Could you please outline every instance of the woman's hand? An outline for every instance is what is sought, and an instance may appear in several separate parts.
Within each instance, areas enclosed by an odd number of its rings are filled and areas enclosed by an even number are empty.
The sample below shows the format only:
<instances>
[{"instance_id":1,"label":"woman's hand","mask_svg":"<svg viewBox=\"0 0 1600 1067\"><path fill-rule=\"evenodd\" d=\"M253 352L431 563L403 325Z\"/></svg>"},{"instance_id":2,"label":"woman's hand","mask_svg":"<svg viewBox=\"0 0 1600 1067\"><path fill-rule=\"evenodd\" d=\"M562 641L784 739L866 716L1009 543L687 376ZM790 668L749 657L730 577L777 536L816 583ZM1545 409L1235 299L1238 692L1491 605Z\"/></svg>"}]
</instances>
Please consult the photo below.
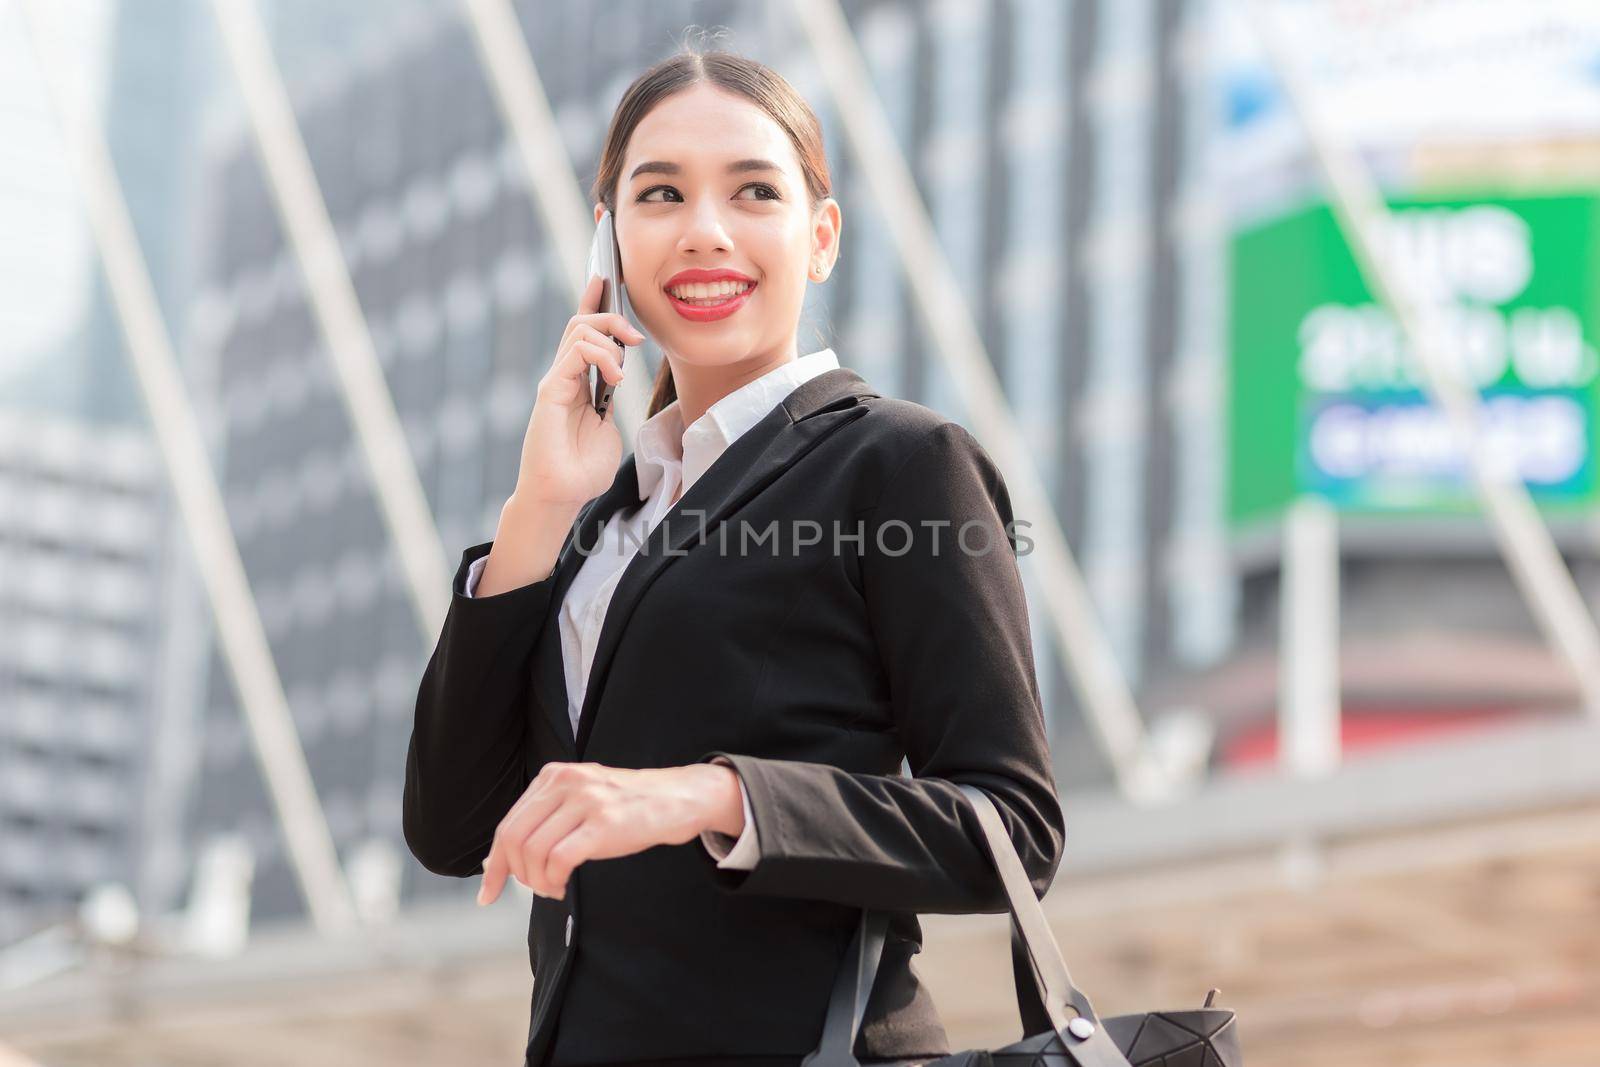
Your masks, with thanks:
<instances>
[{"instance_id":1,"label":"woman's hand","mask_svg":"<svg viewBox=\"0 0 1600 1067\"><path fill-rule=\"evenodd\" d=\"M511 876L543 897L564 898L570 872L584 861L628 856L657 845L690 843L706 828L736 835L742 831L743 813L737 775L730 767L709 763L667 768L637 769L615 768L595 763L549 762L542 769L496 829L478 897L479 905L494 902Z\"/></svg>"},{"instance_id":2,"label":"woman's hand","mask_svg":"<svg viewBox=\"0 0 1600 1067\"><path fill-rule=\"evenodd\" d=\"M592 276L580 300L579 311L569 321L560 340L553 363L537 387L537 396L524 441L514 497L538 504L582 504L604 492L613 481L622 455L622 442L613 417L603 419L595 412L588 377L590 364L596 365L605 379L614 385L623 381L622 352L613 337L627 345L640 345L645 338L621 314L597 312L604 282L599 276Z\"/></svg>"}]
</instances>

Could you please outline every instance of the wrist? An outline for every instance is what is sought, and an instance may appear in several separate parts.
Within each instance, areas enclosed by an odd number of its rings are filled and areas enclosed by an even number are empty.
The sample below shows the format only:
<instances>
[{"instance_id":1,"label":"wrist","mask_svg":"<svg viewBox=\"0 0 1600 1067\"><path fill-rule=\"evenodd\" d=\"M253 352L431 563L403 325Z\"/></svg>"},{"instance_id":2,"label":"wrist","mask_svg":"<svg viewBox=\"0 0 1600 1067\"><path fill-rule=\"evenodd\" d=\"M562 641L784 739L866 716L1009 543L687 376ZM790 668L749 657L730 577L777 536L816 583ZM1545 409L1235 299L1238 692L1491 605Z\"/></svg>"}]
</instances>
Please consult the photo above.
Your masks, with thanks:
<instances>
[{"instance_id":1,"label":"wrist","mask_svg":"<svg viewBox=\"0 0 1600 1067\"><path fill-rule=\"evenodd\" d=\"M514 495L503 504L494 538L494 543L473 595L482 598L547 579L555 569L561 548L581 508L577 506L537 505L525 498Z\"/></svg>"},{"instance_id":2,"label":"wrist","mask_svg":"<svg viewBox=\"0 0 1600 1067\"><path fill-rule=\"evenodd\" d=\"M730 767L720 764L702 763L694 765L696 772L703 777L705 784L701 792L704 802L697 831L713 831L737 838L744 830L743 803L738 774Z\"/></svg>"},{"instance_id":3,"label":"wrist","mask_svg":"<svg viewBox=\"0 0 1600 1067\"><path fill-rule=\"evenodd\" d=\"M501 517L502 525L509 517L512 521L524 523L537 520L548 521L559 526L565 519L564 531L582 510L585 502L543 499L521 490L516 490L502 504Z\"/></svg>"}]
</instances>

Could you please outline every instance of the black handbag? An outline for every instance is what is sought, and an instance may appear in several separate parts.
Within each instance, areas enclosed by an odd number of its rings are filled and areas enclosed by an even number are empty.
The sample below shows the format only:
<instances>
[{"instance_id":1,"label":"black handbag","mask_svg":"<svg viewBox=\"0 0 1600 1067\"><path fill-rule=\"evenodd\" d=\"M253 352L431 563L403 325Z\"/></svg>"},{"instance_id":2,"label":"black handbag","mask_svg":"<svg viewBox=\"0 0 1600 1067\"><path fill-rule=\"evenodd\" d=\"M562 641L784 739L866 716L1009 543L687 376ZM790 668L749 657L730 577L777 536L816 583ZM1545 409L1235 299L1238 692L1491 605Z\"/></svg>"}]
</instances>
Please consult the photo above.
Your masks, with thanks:
<instances>
[{"instance_id":1,"label":"black handbag","mask_svg":"<svg viewBox=\"0 0 1600 1067\"><path fill-rule=\"evenodd\" d=\"M1014 961L1026 959L1028 967L1016 966L1018 1008L1026 1030L1038 1025L1040 1031L997 1050L966 1050L928 1061L925 1067L976 1067L987 1064L1051 1067L1243 1067L1234 1011L1211 1006L1214 989L1200 1009L1128 1014L1099 1019L1087 997L1073 983L1043 911L991 798L975 786L959 785L978 815L988 850L1009 898ZM885 913L865 910L833 988L819 1045L803 1062L803 1067L859 1067L853 1051L884 945L888 920Z\"/></svg>"}]
</instances>

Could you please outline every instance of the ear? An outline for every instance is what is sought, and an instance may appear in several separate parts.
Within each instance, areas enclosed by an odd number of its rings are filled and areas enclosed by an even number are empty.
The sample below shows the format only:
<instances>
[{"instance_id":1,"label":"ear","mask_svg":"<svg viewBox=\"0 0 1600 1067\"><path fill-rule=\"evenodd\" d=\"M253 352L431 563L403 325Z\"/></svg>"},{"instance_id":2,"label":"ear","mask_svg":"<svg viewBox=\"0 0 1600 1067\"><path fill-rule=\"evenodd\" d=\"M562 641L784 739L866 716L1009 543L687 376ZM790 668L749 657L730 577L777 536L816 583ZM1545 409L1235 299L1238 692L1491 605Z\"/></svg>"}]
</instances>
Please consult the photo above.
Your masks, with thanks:
<instances>
[{"instance_id":1,"label":"ear","mask_svg":"<svg viewBox=\"0 0 1600 1067\"><path fill-rule=\"evenodd\" d=\"M823 199L813 213L812 232L812 248L807 278L819 282L826 279L838 257L840 236L842 229L842 212L836 200L831 196Z\"/></svg>"},{"instance_id":2,"label":"ear","mask_svg":"<svg viewBox=\"0 0 1600 1067\"><path fill-rule=\"evenodd\" d=\"M606 209L603 202L596 202L594 209L594 221L597 226Z\"/></svg>"}]
</instances>

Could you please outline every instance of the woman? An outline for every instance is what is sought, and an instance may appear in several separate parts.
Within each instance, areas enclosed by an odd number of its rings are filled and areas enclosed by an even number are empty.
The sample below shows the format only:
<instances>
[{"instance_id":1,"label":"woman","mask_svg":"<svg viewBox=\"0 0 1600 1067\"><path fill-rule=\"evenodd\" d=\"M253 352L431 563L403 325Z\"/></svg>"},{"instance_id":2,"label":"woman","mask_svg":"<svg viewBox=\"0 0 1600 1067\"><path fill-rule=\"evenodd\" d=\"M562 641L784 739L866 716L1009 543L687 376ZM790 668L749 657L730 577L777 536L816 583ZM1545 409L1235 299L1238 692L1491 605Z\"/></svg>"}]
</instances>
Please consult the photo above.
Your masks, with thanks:
<instances>
[{"instance_id":1,"label":"woman","mask_svg":"<svg viewBox=\"0 0 1600 1067\"><path fill-rule=\"evenodd\" d=\"M977 784L994 796L1035 888L1042 896L1056 870L1065 836L1042 721L1008 497L998 470L969 432L922 406L881 396L828 350L797 358L796 331L807 282L823 282L837 256L840 225L816 117L783 78L749 59L712 51L678 55L643 73L625 93L610 126L593 192L596 218L612 210L633 310L665 355L633 454L621 461L620 433L590 405L588 365L616 384L627 374L617 346L644 340L618 315L598 314L599 280L593 278L538 388L515 485L492 541L464 551L443 629L420 686L404 791L404 833L419 862L437 874L482 878L479 903L493 902L511 876L534 891L528 943L536 974L526 1064L796 1064L818 1044L830 989L864 907L895 912L855 1052L864 1063L918 1063L948 1051L947 1035L909 960L922 944L916 912L1002 912L1007 906L957 782Z\"/></svg>"}]
</instances>

